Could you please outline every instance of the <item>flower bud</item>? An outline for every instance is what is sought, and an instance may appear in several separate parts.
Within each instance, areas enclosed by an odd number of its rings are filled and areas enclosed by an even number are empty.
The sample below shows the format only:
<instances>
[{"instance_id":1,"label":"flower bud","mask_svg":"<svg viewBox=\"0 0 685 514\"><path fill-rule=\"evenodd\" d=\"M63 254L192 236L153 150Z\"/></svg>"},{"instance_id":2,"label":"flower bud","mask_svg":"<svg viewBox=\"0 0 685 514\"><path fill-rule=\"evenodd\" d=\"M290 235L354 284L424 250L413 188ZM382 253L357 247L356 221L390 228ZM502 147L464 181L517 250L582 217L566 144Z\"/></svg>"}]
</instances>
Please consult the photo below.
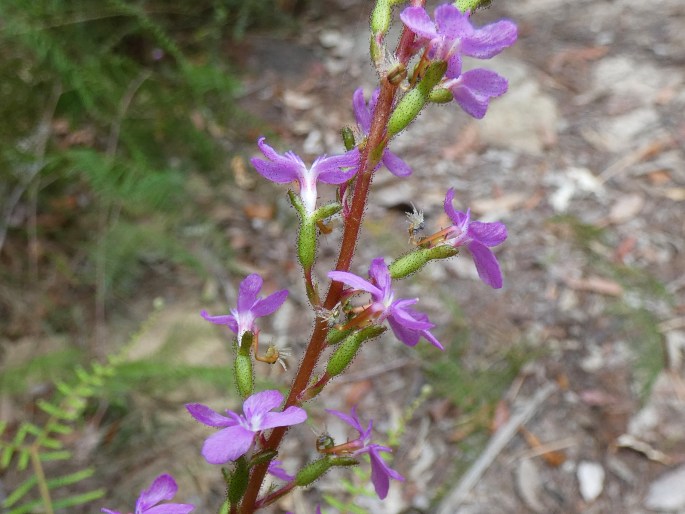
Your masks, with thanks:
<instances>
[{"instance_id":1,"label":"flower bud","mask_svg":"<svg viewBox=\"0 0 685 514\"><path fill-rule=\"evenodd\" d=\"M228 485L227 496L228 501L233 505L237 505L244 495L248 485L249 473L249 469L245 457L240 457L235 462L235 467L230 476L230 480Z\"/></svg>"},{"instance_id":2,"label":"flower bud","mask_svg":"<svg viewBox=\"0 0 685 514\"><path fill-rule=\"evenodd\" d=\"M440 245L432 248L421 248L406 254L399 258L389 265L389 271L392 279L399 279L404 278L420 270L428 261L436 259L442 259L454 256L458 253L458 249L448 245Z\"/></svg>"},{"instance_id":3,"label":"flower bud","mask_svg":"<svg viewBox=\"0 0 685 514\"><path fill-rule=\"evenodd\" d=\"M490 6L492 0L456 0L454 3L455 5L462 13L468 11L472 12L478 9L482 8L486 8Z\"/></svg>"},{"instance_id":4,"label":"flower bud","mask_svg":"<svg viewBox=\"0 0 685 514\"><path fill-rule=\"evenodd\" d=\"M316 210L312 216L313 221L321 221L332 216L337 213L342 209L342 205L338 202L334 202L323 206Z\"/></svg>"},{"instance_id":5,"label":"flower bud","mask_svg":"<svg viewBox=\"0 0 685 514\"><path fill-rule=\"evenodd\" d=\"M302 219L298 235L298 257L303 269L307 270L311 269L316 257L316 222L313 218L305 218Z\"/></svg>"},{"instance_id":6,"label":"flower bud","mask_svg":"<svg viewBox=\"0 0 685 514\"><path fill-rule=\"evenodd\" d=\"M385 327L375 325L371 325L348 336L342 344L338 347L329 360L327 367L327 373L332 377L337 375L343 372L354 358L362 344L369 339L376 337L385 331Z\"/></svg>"},{"instance_id":7,"label":"flower bud","mask_svg":"<svg viewBox=\"0 0 685 514\"><path fill-rule=\"evenodd\" d=\"M295 480L296 485L301 486L308 486L328 471L333 465L332 460L326 456L308 464L297 473Z\"/></svg>"},{"instance_id":8,"label":"flower bud","mask_svg":"<svg viewBox=\"0 0 685 514\"><path fill-rule=\"evenodd\" d=\"M343 140L344 145L346 150L349 151L353 149L356 145L354 134L350 127L344 127L341 129L341 133Z\"/></svg>"},{"instance_id":9,"label":"flower bud","mask_svg":"<svg viewBox=\"0 0 685 514\"><path fill-rule=\"evenodd\" d=\"M252 395L253 391L254 381L252 359L250 355L244 355L238 352L235 361L234 372L237 388L239 393L242 398L246 398Z\"/></svg>"},{"instance_id":10,"label":"flower bud","mask_svg":"<svg viewBox=\"0 0 685 514\"><path fill-rule=\"evenodd\" d=\"M451 91L447 89L443 88L434 88L429 95L429 101L433 103L447 103L451 102L454 98Z\"/></svg>"},{"instance_id":11,"label":"flower bud","mask_svg":"<svg viewBox=\"0 0 685 514\"><path fill-rule=\"evenodd\" d=\"M335 345L343 341L346 337L352 333L354 329L341 330L333 327L328 332L326 339L327 344L331 345Z\"/></svg>"},{"instance_id":12,"label":"flower bud","mask_svg":"<svg viewBox=\"0 0 685 514\"><path fill-rule=\"evenodd\" d=\"M417 86L404 95L392 113L388 122L388 127L387 132L389 137L394 136L405 128L414 120L425 105L429 98L430 93L433 88L442 79L447 67L447 63L443 61L435 61L428 66L423 77Z\"/></svg>"},{"instance_id":13,"label":"flower bud","mask_svg":"<svg viewBox=\"0 0 685 514\"><path fill-rule=\"evenodd\" d=\"M370 21L371 31L374 36L378 34L384 34L388 31L392 17L390 0L377 0L376 4L371 15Z\"/></svg>"}]
</instances>

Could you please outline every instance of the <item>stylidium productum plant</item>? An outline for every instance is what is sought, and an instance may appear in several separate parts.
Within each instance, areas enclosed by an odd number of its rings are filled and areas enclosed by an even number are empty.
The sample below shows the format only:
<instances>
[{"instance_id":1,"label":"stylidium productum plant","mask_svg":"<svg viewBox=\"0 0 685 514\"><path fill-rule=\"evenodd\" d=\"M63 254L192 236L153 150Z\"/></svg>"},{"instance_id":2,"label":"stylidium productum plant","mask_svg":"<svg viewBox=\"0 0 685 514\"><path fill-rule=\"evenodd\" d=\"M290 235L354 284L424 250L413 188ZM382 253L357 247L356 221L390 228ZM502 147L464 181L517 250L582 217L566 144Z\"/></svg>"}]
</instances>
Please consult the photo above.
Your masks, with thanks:
<instances>
[{"instance_id":1,"label":"stylidium productum plant","mask_svg":"<svg viewBox=\"0 0 685 514\"><path fill-rule=\"evenodd\" d=\"M379 78L378 86L367 99L362 88L353 90L352 113L357 127L342 129L344 150L335 155L321 155L308 165L295 152L276 150L262 137L256 142L260 154L251 160L255 172L270 181L291 186L287 194L300 219L296 252L315 326L286 395L277 390L255 391L253 360L276 363L283 357L274 345L261 354L258 319L274 313L287 299L287 289L259 298L263 283L261 276L252 273L241 282L236 307L225 315L200 314L209 322L227 326L233 334L235 384L243 402L242 413L229 410L222 414L198 402L185 405L192 418L215 429L202 444L201 455L209 464L221 465L228 492L220 512L250 514L272 504L297 487L307 487L335 467L370 466L371 483L380 500L386 498L392 481L402 482L405 478L388 463L392 448L372 442L373 420L364 427L354 407L349 414L329 409L325 412L346 422L357 434L338 444L328 435L312 437L312 447L319 456L296 470L284 470L280 446L289 428L306 422L305 402L322 394L331 379L343 373L365 344L386 331L411 348L424 339L438 350L445 349L438 338L439 328L417 308L420 298L403 298L396 291L397 282L415 274L431 261L447 259L464 249L470 254L482 283L498 290L503 284L501 269L491 248L503 243L508 236L504 224L473 221L469 210L461 211L454 207L457 192L451 188L445 192L444 209L452 224L424 237L417 237L417 227L425 225L420 211L409 213L412 250L391 260L380 256L367 263L356 263L354 268L369 269L365 278L350 271L359 240L363 214L371 201L372 177L386 169L398 177L412 180L415 174L405 160L390 149L393 137L407 128L422 110L454 101L466 114L477 119L485 116L491 100L507 92L508 80L491 70L476 67L465 72L463 58L490 59L517 41L517 26L508 19L478 27L473 15L483 0L462 0L437 6L432 12L426 11L425 0L377 0L371 14L370 54ZM135 514L189 513L193 506L159 502L173 498L177 487L170 475L162 475L139 497ZM341 246L333 269L319 277L314 273L318 238L332 230L326 221L333 216L341 218ZM337 201L320 204L318 190L324 187L335 187ZM403 24L397 42L386 41L392 22ZM277 480L268 490L262 486L267 473Z\"/></svg>"}]
</instances>

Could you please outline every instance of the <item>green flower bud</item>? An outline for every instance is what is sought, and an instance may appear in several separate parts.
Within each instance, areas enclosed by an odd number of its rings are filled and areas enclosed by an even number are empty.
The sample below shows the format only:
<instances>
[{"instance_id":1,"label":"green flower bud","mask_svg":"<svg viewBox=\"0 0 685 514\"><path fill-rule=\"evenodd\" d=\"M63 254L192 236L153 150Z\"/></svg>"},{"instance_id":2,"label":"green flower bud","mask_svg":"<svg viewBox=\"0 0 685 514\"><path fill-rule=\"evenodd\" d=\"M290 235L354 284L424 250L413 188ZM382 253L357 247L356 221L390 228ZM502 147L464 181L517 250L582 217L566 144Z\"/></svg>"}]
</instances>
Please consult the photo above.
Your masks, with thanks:
<instances>
[{"instance_id":1,"label":"green flower bud","mask_svg":"<svg viewBox=\"0 0 685 514\"><path fill-rule=\"evenodd\" d=\"M298 256L300 263L305 270L310 270L316 258L316 244L317 240L316 231L316 220L306 217L302 219L298 235Z\"/></svg>"},{"instance_id":2,"label":"green flower bud","mask_svg":"<svg viewBox=\"0 0 685 514\"><path fill-rule=\"evenodd\" d=\"M483 8L488 8L491 4L491 0L455 0L454 4L462 13L468 11L472 12L478 9Z\"/></svg>"},{"instance_id":3,"label":"green flower bud","mask_svg":"<svg viewBox=\"0 0 685 514\"><path fill-rule=\"evenodd\" d=\"M324 457L308 464L298 472L295 478L295 483L299 486L308 486L323 475L331 468L333 464L330 458Z\"/></svg>"},{"instance_id":4,"label":"green flower bud","mask_svg":"<svg viewBox=\"0 0 685 514\"><path fill-rule=\"evenodd\" d=\"M385 331L385 327L375 325L371 325L348 336L342 344L338 347L329 360L327 367L327 373L333 377L343 372L354 358L362 344L369 339L376 337Z\"/></svg>"},{"instance_id":5,"label":"green flower bud","mask_svg":"<svg viewBox=\"0 0 685 514\"><path fill-rule=\"evenodd\" d=\"M227 497L228 501L232 504L235 505L239 503L246 491L248 485L249 473L249 469L245 457L241 457L235 461L235 467L230 477L230 481L228 486Z\"/></svg>"},{"instance_id":6,"label":"green flower bud","mask_svg":"<svg viewBox=\"0 0 685 514\"><path fill-rule=\"evenodd\" d=\"M448 245L441 245L431 248L421 248L406 254L393 262L389 266L389 271L392 279L400 279L412 274L421 269L428 261L436 259L442 259L452 257L458 253L458 249Z\"/></svg>"},{"instance_id":7,"label":"green flower bud","mask_svg":"<svg viewBox=\"0 0 685 514\"><path fill-rule=\"evenodd\" d=\"M354 134L350 127L344 127L341 129L341 133L343 140L344 145L346 150L349 151L353 149L356 145Z\"/></svg>"},{"instance_id":8,"label":"green flower bud","mask_svg":"<svg viewBox=\"0 0 685 514\"><path fill-rule=\"evenodd\" d=\"M357 465L360 463L352 457L334 457L330 459L333 466L340 466L347 467Z\"/></svg>"},{"instance_id":9,"label":"green flower bud","mask_svg":"<svg viewBox=\"0 0 685 514\"><path fill-rule=\"evenodd\" d=\"M334 202L321 207L315 211L312 217L313 221L320 221L330 217L337 213L342 209L342 205L338 202Z\"/></svg>"},{"instance_id":10,"label":"green flower bud","mask_svg":"<svg viewBox=\"0 0 685 514\"><path fill-rule=\"evenodd\" d=\"M276 457L278 453L276 450L267 449L259 452L253 455L249 463L250 468L270 461Z\"/></svg>"},{"instance_id":11,"label":"green flower bud","mask_svg":"<svg viewBox=\"0 0 685 514\"><path fill-rule=\"evenodd\" d=\"M239 393L242 398L246 398L252 395L253 392L254 382L252 359L250 355L244 355L240 353L237 353L235 361L234 371L237 388Z\"/></svg>"},{"instance_id":12,"label":"green flower bud","mask_svg":"<svg viewBox=\"0 0 685 514\"><path fill-rule=\"evenodd\" d=\"M388 122L388 136L392 137L408 126L418 115L428 100L430 93L434 86L438 84L445 72L447 67L447 63L443 61L435 61L428 66L423 77L417 86L404 95L392 113Z\"/></svg>"},{"instance_id":13,"label":"green flower bud","mask_svg":"<svg viewBox=\"0 0 685 514\"><path fill-rule=\"evenodd\" d=\"M326 338L326 342L330 345L335 345L339 343L345 339L349 335L354 331L354 329L340 330L334 327L329 330Z\"/></svg>"},{"instance_id":14,"label":"green flower bud","mask_svg":"<svg viewBox=\"0 0 685 514\"><path fill-rule=\"evenodd\" d=\"M449 89L439 88L434 88L429 95L429 101L433 103L448 103L452 101L453 97L452 93Z\"/></svg>"},{"instance_id":15,"label":"green flower bud","mask_svg":"<svg viewBox=\"0 0 685 514\"><path fill-rule=\"evenodd\" d=\"M381 33L384 34L388 31L390 24L392 15L391 10L390 0L377 0L376 5L371 15L370 21L371 31L373 35Z\"/></svg>"}]
</instances>

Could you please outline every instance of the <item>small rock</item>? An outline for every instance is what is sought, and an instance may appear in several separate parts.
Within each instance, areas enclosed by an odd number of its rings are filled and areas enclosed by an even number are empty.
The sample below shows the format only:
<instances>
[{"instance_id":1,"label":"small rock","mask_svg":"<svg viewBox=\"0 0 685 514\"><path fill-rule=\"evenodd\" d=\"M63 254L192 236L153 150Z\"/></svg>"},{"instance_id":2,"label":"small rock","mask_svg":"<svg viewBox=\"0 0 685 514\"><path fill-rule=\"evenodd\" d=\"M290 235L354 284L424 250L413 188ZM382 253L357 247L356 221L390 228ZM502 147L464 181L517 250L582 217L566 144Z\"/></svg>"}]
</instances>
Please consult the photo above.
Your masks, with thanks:
<instances>
[{"instance_id":1,"label":"small rock","mask_svg":"<svg viewBox=\"0 0 685 514\"><path fill-rule=\"evenodd\" d=\"M597 499L603 490L605 477L605 472L602 466L596 462L586 461L581 461L578 466L577 471L577 478L579 483L579 487L581 495L586 502L590 503Z\"/></svg>"},{"instance_id":2,"label":"small rock","mask_svg":"<svg viewBox=\"0 0 685 514\"><path fill-rule=\"evenodd\" d=\"M643 196L638 194L631 194L621 197L612 207L609 216L609 222L616 224L620 224L628 221L635 217L642 209L644 207L645 201Z\"/></svg>"},{"instance_id":3,"label":"small rock","mask_svg":"<svg viewBox=\"0 0 685 514\"><path fill-rule=\"evenodd\" d=\"M542 499L543 487L539 470L535 463L532 459L522 459L519 463L516 472L516 481L517 489L522 500L531 511L536 512L545 512L545 506Z\"/></svg>"},{"instance_id":4,"label":"small rock","mask_svg":"<svg viewBox=\"0 0 685 514\"><path fill-rule=\"evenodd\" d=\"M650 485L644 504L646 508L659 511L673 511L685 508L685 465L663 474Z\"/></svg>"}]
</instances>

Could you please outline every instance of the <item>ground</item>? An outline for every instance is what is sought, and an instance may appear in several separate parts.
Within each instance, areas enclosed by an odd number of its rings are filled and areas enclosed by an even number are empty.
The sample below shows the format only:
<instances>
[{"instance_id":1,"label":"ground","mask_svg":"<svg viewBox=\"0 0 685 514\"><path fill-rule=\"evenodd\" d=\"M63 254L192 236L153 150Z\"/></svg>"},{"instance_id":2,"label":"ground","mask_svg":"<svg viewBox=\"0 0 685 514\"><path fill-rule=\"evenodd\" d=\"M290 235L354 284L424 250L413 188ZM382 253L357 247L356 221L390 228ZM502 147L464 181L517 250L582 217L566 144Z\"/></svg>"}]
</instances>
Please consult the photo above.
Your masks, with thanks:
<instances>
[{"instance_id":1,"label":"ground","mask_svg":"<svg viewBox=\"0 0 685 514\"><path fill-rule=\"evenodd\" d=\"M364 496L355 502L373 513L428 512L447 513L578 512L598 513L685 512L683 465L685 458L685 183L685 5L679 0L648 2L633 0L597 1L528 0L514 3L497 2L474 18L477 25L508 16L520 26L519 42L486 65L510 79L509 93L493 102L484 121L473 121L454 105L429 108L391 147L415 169L410 179L399 179L380 169L353 269L362 275L373 257L393 258L410 249L405 213L412 204L425 212L427 234L448 225L441 205L448 187L456 188L455 206L481 220L506 222L509 238L496 252L505 276L505 288L495 292L479 281L468 253L434 265L398 286L403 296L416 296L436 326L434 332L447 348L444 355L423 342L416 351L387 336L371 345L310 409L311 428L345 439L344 428L322 414L322 407L345 409L357 404L362 418L373 417L378 436L399 433L393 465L407 480L393 485L385 503ZM297 37L250 35L233 53L240 55L247 74L241 106L266 121L271 143L280 151L291 149L306 159L340 150L339 127L352 124L351 95L360 85L370 95L376 78L366 55L368 1L337 0L325 16L313 16ZM227 361L225 333L205 325L195 313L204 307L220 313L226 302L216 300L227 283L237 286L240 274L257 271L265 275L265 289L291 288L289 303L265 325L263 338L291 347L294 357L301 353L311 321L299 276L292 249L296 227L283 187L262 181L245 161L257 151L252 144L229 167L236 185L221 190L210 209L235 249L234 275L225 282L221 264L207 256L216 278L167 297L167 306L132 350L139 358L180 331L189 335L181 356L199 363ZM119 505L159 470L171 469L181 478L184 500L199 502L199 512L211 512L223 489L217 470L194 457L207 430L179 419L179 402L200 399L217 407L228 407L218 392L213 400L194 388L166 395L160 409L164 431L131 440L131 450L109 449L94 457L104 478L120 480L106 504ZM345 496L339 479L350 474L337 474L275 507L273 512L312 512L322 493ZM335 232L321 243L318 270L323 277L337 248ZM313 457L313 434L307 429L294 432L283 453L303 447ZM296 367L296 356L287 370L260 368L274 384L287 384ZM143 418L150 415L154 406L142 394L137 403ZM401 420L417 398L421 399L406 426ZM286 467L296 469L298 457L285 457ZM212 194L200 181L194 190ZM236 291L225 287L231 305Z\"/></svg>"}]
</instances>

